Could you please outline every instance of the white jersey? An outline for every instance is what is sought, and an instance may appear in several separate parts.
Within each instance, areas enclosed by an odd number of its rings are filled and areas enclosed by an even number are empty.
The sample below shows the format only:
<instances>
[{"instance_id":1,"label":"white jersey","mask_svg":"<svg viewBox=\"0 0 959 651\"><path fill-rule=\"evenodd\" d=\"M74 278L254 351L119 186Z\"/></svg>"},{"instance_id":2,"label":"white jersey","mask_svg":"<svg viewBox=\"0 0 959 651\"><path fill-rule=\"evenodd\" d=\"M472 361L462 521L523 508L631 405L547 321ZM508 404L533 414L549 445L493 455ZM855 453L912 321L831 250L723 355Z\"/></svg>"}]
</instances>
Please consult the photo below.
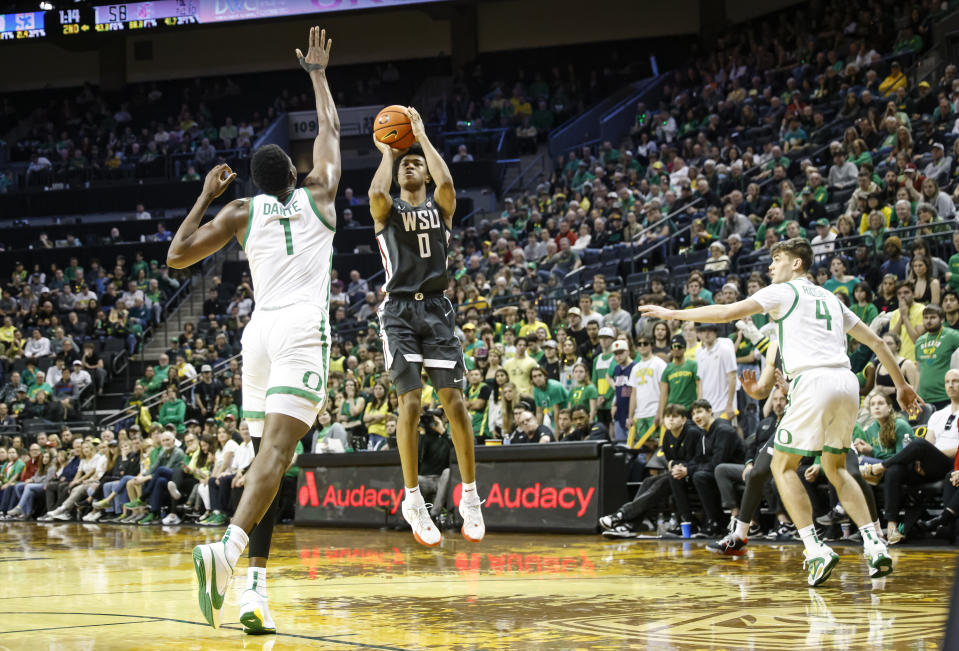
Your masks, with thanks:
<instances>
[{"instance_id":1,"label":"white jersey","mask_svg":"<svg viewBox=\"0 0 959 651\"><path fill-rule=\"evenodd\" d=\"M635 395L635 407L634 418L648 418L656 415L660 396L660 380L667 363L654 354L648 361L637 360L634 364L628 380L628 385L632 387Z\"/></svg>"},{"instance_id":2,"label":"white jersey","mask_svg":"<svg viewBox=\"0 0 959 651\"><path fill-rule=\"evenodd\" d=\"M726 408L730 401L729 390L729 373L735 374L738 370L735 345L729 338L717 338L713 346L708 349L704 345L700 345L695 352L695 358L701 383L701 397L709 402L715 415L719 416ZM735 395L731 401L735 409Z\"/></svg>"},{"instance_id":3,"label":"white jersey","mask_svg":"<svg viewBox=\"0 0 959 651\"><path fill-rule=\"evenodd\" d=\"M789 282L770 285L753 294L751 298L757 301L778 326L778 337L784 372L791 378L806 370L829 367L851 369L847 352L846 333L861 320L832 293L804 279L795 279Z\"/></svg>"},{"instance_id":4,"label":"white jersey","mask_svg":"<svg viewBox=\"0 0 959 651\"><path fill-rule=\"evenodd\" d=\"M317 208L309 191L304 188L297 188L285 204L273 195L261 194L249 199L249 221L243 246L249 261L257 309L276 309L297 304L311 304L328 311L331 279L330 274L335 230Z\"/></svg>"},{"instance_id":5,"label":"white jersey","mask_svg":"<svg viewBox=\"0 0 959 651\"><path fill-rule=\"evenodd\" d=\"M951 404L933 413L928 420L927 427L935 436L934 446L942 451L956 449L959 445L959 413L954 412Z\"/></svg>"}]
</instances>

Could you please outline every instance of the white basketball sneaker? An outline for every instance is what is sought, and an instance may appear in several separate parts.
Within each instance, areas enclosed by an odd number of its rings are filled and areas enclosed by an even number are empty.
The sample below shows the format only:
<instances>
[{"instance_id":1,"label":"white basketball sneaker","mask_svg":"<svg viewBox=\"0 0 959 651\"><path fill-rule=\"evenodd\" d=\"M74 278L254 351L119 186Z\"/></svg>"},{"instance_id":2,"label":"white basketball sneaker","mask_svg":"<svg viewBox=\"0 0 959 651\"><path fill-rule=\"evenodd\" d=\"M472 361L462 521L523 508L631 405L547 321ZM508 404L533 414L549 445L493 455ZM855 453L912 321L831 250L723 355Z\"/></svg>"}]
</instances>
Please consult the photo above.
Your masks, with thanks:
<instances>
[{"instance_id":1,"label":"white basketball sneaker","mask_svg":"<svg viewBox=\"0 0 959 651\"><path fill-rule=\"evenodd\" d=\"M242 593L239 618L245 633L252 635L276 634L276 628L269 609L267 599L254 590L248 589Z\"/></svg>"},{"instance_id":2,"label":"white basketball sneaker","mask_svg":"<svg viewBox=\"0 0 959 651\"><path fill-rule=\"evenodd\" d=\"M424 503L414 504L407 498L402 503L402 513L405 520L410 524L415 538L419 543L428 547L433 547L439 545L442 541L442 534L430 517L428 506Z\"/></svg>"},{"instance_id":3,"label":"white basketball sneaker","mask_svg":"<svg viewBox=\"0 0 959 651\"><path fill-rule=\"evenodd\" d=\"M207 622L216 629L220 626L220 615L227 590L233 575L233 567L229 565L225 552L225 545L221 540L213 543L196 546L193 551L193 558L198 584L198 599L200 608Z\"/></svg>"},{"instance_id":4,"label":"white basketball sneaker","mask_svg":"<svg viewBox=\"0 0 959 651\"><path fill-rule=\"evenodd\" d=\"M461 500L459 507L459 511L464 521L461 532L465 539L471 542L478 543L485 537L485 524L481 509L482 503L473 492L474 500L469 500L465 499Z\"/></svg>"}]
</instances>

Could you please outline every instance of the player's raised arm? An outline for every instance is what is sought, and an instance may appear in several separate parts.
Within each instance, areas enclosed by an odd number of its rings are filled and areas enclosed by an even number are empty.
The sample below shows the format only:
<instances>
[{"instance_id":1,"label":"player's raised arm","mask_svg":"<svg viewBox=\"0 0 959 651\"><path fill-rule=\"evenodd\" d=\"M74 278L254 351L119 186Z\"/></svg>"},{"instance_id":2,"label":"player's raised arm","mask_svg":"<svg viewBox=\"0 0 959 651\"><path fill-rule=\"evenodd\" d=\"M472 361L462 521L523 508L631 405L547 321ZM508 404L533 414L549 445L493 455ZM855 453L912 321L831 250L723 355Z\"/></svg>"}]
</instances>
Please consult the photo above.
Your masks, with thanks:
<instances>
[{"instance_id":1,"label":"player's raised arm","mask_svg":"<svg viewBox=\"0 0 959 651\"><path fill-rule=\"evenodd\" d=\"M295 51L301 66L307 71L313 84L317 113L317 136L314 141L313 152L313 168L306 178L304 184L319 202L328 203L334 200L341 172L340 133L340 123L326 75L333 39L327 39L325 29L311 26L308 51L305 57L299 49ZM335 215L323 215L335 228Z\"/></svg>"},{"instance_id":2,"label":"player's raised arm","mask_svg":"<svg viewBox=\"0 0 959 651\"><path fill-rule=\"evenodd\" d=\"M729 322L763 312L763 307L755 300L750 298L728 305L711 305L682 310L672 310L656 305L640 305L637 310L642 314L656 317L666 320L670 319L708 323L716 323Z\"/></svg>"},{"instance_id":3,"label":"player's raised arm","mask_svg":"<svg viewBox=\"0 0 959 651\"><path fill-rule=\"evenodd\" d=\"M219 250L246 227L247 212L247 200L236 200L231 202L220 211L213 220L201 227L199 225L214 199L220 196L235 179L236 175L227 164L219 164L212 168L206 176L201 194L171 240L167 258L167 266L177 269L186 268Z\"/></svg>"},{"instance_id":4,"label":"player's raised arm","mask_svg":"<svg viewBox=\"0 0 959 651\"><path fill-rule=\"evenodd\" d=\"M389 145L379 142L374 135L373 140L375 147L382 153L382 158L372 180L368 193L371 215L374 221L379 224L384 224L392 207L392 198L390 194L392 183L394 160L394 152Z\"/></svg>"},{"instance_id":5,"label":"player's raised arm","mask_svg":"<svg viewBox=\"0 0 959 651\"><path fill-rule=\"evenodd\" d=\"M452 218L455 211L456 203L455 190L450 172L445 162L429 140L421 117L415 108L407 107L413 133L423 150L429 174L435 185L434 198L441 209L448 228L452 228Z\"/></svg>"}]
</instances>

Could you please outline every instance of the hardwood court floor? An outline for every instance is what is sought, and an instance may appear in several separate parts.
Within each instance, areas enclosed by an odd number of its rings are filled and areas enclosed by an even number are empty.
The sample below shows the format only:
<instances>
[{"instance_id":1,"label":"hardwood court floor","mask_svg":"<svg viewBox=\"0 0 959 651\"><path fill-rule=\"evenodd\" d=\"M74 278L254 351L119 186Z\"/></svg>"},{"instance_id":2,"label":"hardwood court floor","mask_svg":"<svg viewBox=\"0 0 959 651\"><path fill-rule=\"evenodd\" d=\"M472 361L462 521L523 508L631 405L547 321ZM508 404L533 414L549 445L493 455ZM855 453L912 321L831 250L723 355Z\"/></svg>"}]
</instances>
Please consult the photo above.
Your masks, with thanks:
<instances>
[{"instance_id":1,"label":"hardwood court floor","mask_svg":"<svg viewBox=\"0 0 959 651\"><path fill-rule=\"evenodd\" d=\"M810 648L937 649L942 639L957 549L895 549L896 572L884 581L870 582L857 548L838 548L843 558L830 581L815 591L806 588L800 545L754 545L746 559L723 559L705 552L702 542L608 541L598 536L491 534L478 546L449 533L442 546L430 550L415 543L409 533L353 529L278 528L267 589L280 635L250 638L239 631L237 602L246 574L243 560L224 609L224 627L216 631L204 624L196 604L191 552L194 543L215 539L221 532L206 529L67 524L0 523L0 649L431 649L474 650L751 648L765 650Z\"/></svg>"}]
</instances>

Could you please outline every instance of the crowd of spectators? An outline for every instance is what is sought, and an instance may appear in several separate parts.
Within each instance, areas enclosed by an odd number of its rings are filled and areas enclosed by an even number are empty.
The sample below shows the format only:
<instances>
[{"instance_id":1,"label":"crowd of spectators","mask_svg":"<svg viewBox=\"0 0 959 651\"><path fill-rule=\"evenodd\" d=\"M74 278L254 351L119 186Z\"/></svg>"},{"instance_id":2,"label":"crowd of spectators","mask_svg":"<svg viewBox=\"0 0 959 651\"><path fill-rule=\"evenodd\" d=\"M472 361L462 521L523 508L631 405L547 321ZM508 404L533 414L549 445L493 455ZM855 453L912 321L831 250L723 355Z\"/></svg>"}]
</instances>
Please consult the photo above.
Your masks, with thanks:
<instances>
[{"instance_id":1,"label":"crowd of spectators","mask_svg":"<svg viewBox=\"0 0 959 651\"><path fill-rule=\"evenodd\" d=\"M9 94L0 105L0 134L14 128L15 137L6 143L12 167L0 168L0 193L18 189L21 183L31 187L75 187L101 180L124 180L162 177L197 182L211 166L226 161L233 163L248 157L253 143L281 112L315 109L315 101L303 85L300 73L289 70L232 77L132 84L112 94L89 84L82 88ZM380 96L403 97L402 72L407 63L379 65L348 66L331 69L331 83L338 106L375 104ZM265 88L272 101L266 105L262 99ZM425 71L431 64L420 63L416 67Z\"/></svg>"},{"instance_id":2,"label":"crowd of spectators","mask_svg":"<svg viewBox=\"0 0 959 651\"><path fill-rule=\"evenodd\" d=\"M49 424L76 421L86 398L102 391L110 370L105 362L121 350L132 354L142 340L144 331L159 321L163 302L178 289L181 281L170 276L167 268L137 252L131 264L123 255L117 256L110 271L95 258L84 267L75 256L64 269L51 264L46 270L39 264L29 271L19 261L3 286L0 296L0 428L19 429L26 423Z\"/></svg>"}]
</instances>

